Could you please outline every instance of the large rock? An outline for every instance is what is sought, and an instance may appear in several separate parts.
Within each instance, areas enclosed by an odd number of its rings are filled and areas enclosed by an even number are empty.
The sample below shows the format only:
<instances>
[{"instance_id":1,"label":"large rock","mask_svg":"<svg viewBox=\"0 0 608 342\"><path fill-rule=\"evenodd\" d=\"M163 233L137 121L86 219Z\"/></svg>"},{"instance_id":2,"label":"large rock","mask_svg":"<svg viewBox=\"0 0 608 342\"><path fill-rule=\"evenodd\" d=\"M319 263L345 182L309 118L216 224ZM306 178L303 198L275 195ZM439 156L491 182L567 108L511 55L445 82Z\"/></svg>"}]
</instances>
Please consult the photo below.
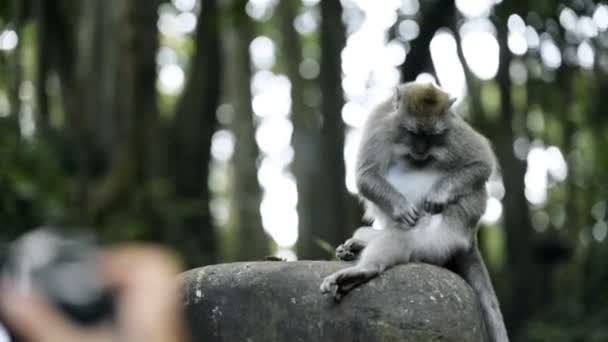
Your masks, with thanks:
<instances>
[{"instance_id":1,"label":"large rock","mask_svg":"<svg viewBox=\"0 0 608 342\"><path fill-rule=\"evenodd\" d=\"M191 270L182 275L185 308L188 322L192 328L195 341L251 342L296 341L349 341L409 341L413 342L438 341L473 342L486 340L481 316L476 299L471 289L459 276L445 269L425 264L411 264L395 267L345 296L341 302L335 302L332 297L320 294L319 285L324 277L341 268L346 267L348 263L301 261L297 262L252 262L215 265Z\"/></svg>"}]
</instances>

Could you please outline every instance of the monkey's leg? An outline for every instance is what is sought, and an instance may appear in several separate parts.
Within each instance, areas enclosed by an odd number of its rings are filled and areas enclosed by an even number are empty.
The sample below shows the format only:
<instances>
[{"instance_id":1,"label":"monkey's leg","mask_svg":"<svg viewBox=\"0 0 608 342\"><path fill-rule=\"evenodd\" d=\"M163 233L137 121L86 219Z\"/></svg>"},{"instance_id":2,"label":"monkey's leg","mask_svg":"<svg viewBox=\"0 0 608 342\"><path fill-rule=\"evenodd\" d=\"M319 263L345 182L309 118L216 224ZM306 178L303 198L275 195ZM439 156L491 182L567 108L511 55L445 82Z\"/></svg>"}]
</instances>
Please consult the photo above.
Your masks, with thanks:
<instances>
[{"instance_id":1,"label":"monkey's leg","mask_svg":"<svg viewBox=\"0 0 608 342\"><path fill-rule=\"evenodd\" d=\"M378 269L372 268L364 268L356 266L352 266L341 270L325 278L321 286L321 293L330 293L333 295L334 299L338 301L351 290L357 286L366 282L378 275L380 273Z\"/></svg>"},{"instance_id":2,"label":"monkey's leg","mask_svg":"<svg viewBox=\"0 0 608 342\"><path fill-rule=\"evenodd\" d=\"M380 232L380 230L369 227L360 227L354 234L352 238L349 239L345 242L336 248L336 256L339 260L346 261L351 261L357 259L360 253L370 241L378 236Z\"/></svg>"},{"instance_id":3,"label":"monkey's leg","mask_svg":"<svg viewBox=\"0 0 608 342\"><path fill-rule=\"evenodd\" d=\"M357 265L340 270L325 278L321 286L321 292L326 293L332 293L335 299L337 300L357 286L366 282L375 277L391 266L408 261L411 249L408 243L407 232L389 229L380 230L378 236L370 241L361 254L360 259Z\"/></svg>"},{"instance_id":4,"label":"monkey's leg","mask_svg":"<svg viewBox=\"0 0 608 342\"><path fill-rule=\"evenodd\" d=\"M455 269L472 287L476 293L480 303L490 342L509 342L508 336L498 301L496 296L487 270L481 255L475 244L469 251L456 255L453 260Z\"/></svg>"}]
</instances>

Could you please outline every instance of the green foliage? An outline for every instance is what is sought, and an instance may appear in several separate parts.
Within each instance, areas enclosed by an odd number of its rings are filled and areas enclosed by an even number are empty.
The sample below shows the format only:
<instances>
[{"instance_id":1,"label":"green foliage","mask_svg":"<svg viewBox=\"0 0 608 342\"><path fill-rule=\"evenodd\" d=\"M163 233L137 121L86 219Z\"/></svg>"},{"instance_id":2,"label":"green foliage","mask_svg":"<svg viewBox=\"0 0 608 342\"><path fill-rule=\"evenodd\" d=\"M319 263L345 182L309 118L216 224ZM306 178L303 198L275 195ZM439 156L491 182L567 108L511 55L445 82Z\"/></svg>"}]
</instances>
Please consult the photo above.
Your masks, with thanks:
<instances>
[{"instance_id":1,"label":"green foliage","mask_svg":"<svg viewBox=\"0 0 608 342\"><path fill-rule=\"evenodd\" d=\"M67 223L74 214L67 205L74 194L74 185L72 180L67 177L62 168L60 161L56 156L52 145L44 141L35 141L20 140L14 133L12 123L10 119L5 118L0 120L0 194L0 219L2 223L0 234L6 237L13 237L20 232L41 224L54 224Z\"/></svg>"},{"instance_id":2,"label":"green foliage","mask_svg":"<svg viewBox=\"0 0 608 342\"><path fill-rule=\"evenodd\" d=\"M483 82L481 89L481 94L482 104L486 113L487 113L490 119L495 120L499 117L500 113L500 92L495 82Z\"/></svg>"},{"instance_id":3,"label":"green foliage","mask_svg":"<svg viewBox=\"0 0 608 342\"><path fill-rule=\"evenodd\" d=\"M504 239L505 239L504 232L498 226L492 225L494 226L483 226L481 233L483 237L482 244L482 250L485 252L484 256L489 267L496 270L501 269L505 264Z\"/></svg>"},{"instance_id":4,"label":"green foliage","mask_svg":"<svg viewBox=\"0 0 608 342\"><path fill-rule=\"evenodd\" d=\"M335 254L335 250L337 246L335 247L326 241L318 238L314 240L316 245L322 249L326 254L327 252L327 259L336 260L337 260Z\"/></svg>"}]
</instances>

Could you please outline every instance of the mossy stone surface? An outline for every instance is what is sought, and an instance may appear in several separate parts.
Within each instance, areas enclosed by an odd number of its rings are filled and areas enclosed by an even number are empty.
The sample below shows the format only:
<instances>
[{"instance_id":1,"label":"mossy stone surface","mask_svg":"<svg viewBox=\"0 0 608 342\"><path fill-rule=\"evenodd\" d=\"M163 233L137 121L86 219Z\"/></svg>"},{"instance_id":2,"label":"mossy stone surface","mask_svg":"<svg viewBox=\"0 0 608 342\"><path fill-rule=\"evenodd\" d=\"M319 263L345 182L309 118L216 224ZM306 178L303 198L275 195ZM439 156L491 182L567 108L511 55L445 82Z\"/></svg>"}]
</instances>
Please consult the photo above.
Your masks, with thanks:
<instances>
[{"instance_id":1,"label":"mossy stone surface","mask_svg":"<svg viewBox=\"0 0 608 342\"><path fill-rule=\"evenodd\" d=\"M350 264L343 262L300 261L296 262L249 262L214 265L191 270L181 275L186 316L194 337L193 341L217 342L332 341L356 342L393 341L414 342L437 341L472 342L485 341L485 331L477 301L472 290L459 276L445 269L425 264L408 264L392 268L380 276L352 291L339 302L334 301L332 297L320 293L319 286L324 277Z\"/></svg>"}]
</instances>

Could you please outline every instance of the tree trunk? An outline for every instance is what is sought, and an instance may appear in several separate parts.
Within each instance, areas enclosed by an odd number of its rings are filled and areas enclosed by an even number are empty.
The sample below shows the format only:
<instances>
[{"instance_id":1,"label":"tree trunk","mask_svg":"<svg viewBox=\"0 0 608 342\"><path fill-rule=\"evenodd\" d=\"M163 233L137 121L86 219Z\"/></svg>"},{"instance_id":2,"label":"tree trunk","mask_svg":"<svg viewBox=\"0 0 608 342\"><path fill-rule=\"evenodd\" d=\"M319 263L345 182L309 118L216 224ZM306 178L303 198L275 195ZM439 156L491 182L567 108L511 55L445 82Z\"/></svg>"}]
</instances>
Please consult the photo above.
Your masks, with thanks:
<instances>
[{"instance_id":1,"label":"tree trunk","mask_svg":"<svg viewBox=\"0 0 608 342\"><path fill-rule=\"evenodd\" d=\"M461 37L457 26L457 20L454 20L452 27L457 46L457 51L458 57L463 68L467 90L467 99L469 103L468 120L473 126L483 134L488 137L496 130L496 125L490 125L487 119L487 114L483 106L481 99L481 87L480 80L476 78L466 61L463 50ZM483 255L488 255L487 244L485 243L486 231L483 229L478 229L478 235L479 247ZM489 272L496 274L496 270L492 270L490 266ZM500 287L497 287L496 291L500 291Z\"/></svg>"},{"instance_id":2,"label":"tree trunk","mask_svg":"<svg viewBox=\"0 0 608 342\"><path fill-rule=\"evenodd\" d=\"M35 4L36 34L37 42L36 67L36 113L37 111L36 124L37 130L41 136L45 136L48 132L49 128L49 113L48 96L46 90L46 85L49 74L49 67L50 63L49 56L50 41L48 35L49 28L48 21L48 13L46 0L36 0Z\"/></svg>"},{"instance_id":3,"label":"tree trunk","mask_svg":"<svg viewBox=\"0 0 608 342\"><path fill-rule=\"evenodd\" d=\"M161 147L159 131L160 127L156 85L157 74L156 63L156 52L159 44L157 27L158 19L158 0L136 0L130 7L129 20L133 24L134 38L130 46L134 63L132 66L135 71L135 77L133 81L134 93L133 114L135 124L133 128L134 149L137 156L137 170L136 174L140 184L150 181L152 177L164 173L159 169L163 166L160 152Z\"/></svg>"},{"instance_id":4,"label":"tree trunk","mask_svg":"<svg viewBox=\"0 0 608 342\"><path fill-rule=\"evenodd\" d=\"M11 53L8 64L11 71L9 74L9 85L8 98L10 106L12 124L14 125L17 139L20 139L22 134L20 125L21 103L19 95L21 84L23 80L23 57L22 50L23 42L22 29L25 19L25 2L21 0L13 0L11 3L11 12L14 30L19 39L19 42Z\"/></svg>"},{"instance_id":5,"label":"tree trunk","mask_svg":"<svg viewBox=\"0 0 608 342\"><path fill-rule=\"evenodd\" d=\"M112 1L83 2L78 63L81 86L83 90L85 123L91 151L102 151L105 166L101 179L89 192L88 216L96 223L102 223L116 208L128 207L129 188L135 178L137 166L137 156L134 145L136 80L138 76L138 62L134 55L136 40L139 39L137 29L129 20L132 10L129 2ZM115 34L118 38L112 41L104 38L106 34ZM113 24L109 31L103 30L105 22ZM88 167L94 164L94 160L90 160ZM112 68L106 70L106 65ZM150 101L155 101L154 95Z\"/></svg>"},{"instance_id":6,"label":"tree trunk","mask_svg":"<svg viewBox=\"0 0 608 342\"><path fill-rule=\"evenodd\" d=\"M79 48L77 34L80 30L79 25L79 18L82 4L75 4L69 1L57 1L51 2L47 1L48 21L49 30L46 32L52 48L49 52L53 69L57 72L60 83L61 100L63 108L67 145L72 148L73 157L66 161L68 172L76 179L77 193L74 203L76 215L75 221L82 223L86 222L85 214L87 210L87 194L89 187L89 158L90 154L89 139L89 133L85 124L84 105L84 88L80 82L77 65Z\"/></svg>"},{"instance_id":7,"label":"tree trunk","mask_svg":"<svg viewBox=\"0 0 608 342\"><path fill-rule=\"evenodd\" d=\"M230 229L235 239L234 251L230 254L230 259L239 260L259 260L270 253L268 237L263 228L260 212L261 191L257 176L257 161L259 154L255 138L255 128L252 104L251 84L252 70L249 47L254 35L254 24L245 11L247 0L237 0L233 5L230 12L232 33L228 40L231 45L228 56L231 66L227 71L230 83L228 93L234 106L234 115L230 127L235 139L234 151L231 162L232 172L230 190Z\"/></svg>"},{"instance_id":8,"label":"tree trunk","mask_svg":"<svg viewBox=\"0 0 608 342\"><path fill-rule=\"evenodd\" d=\"M324 190L324 203L319 203L320 215L316 216L315 228L319 237L335 246L343 242L350 234L358 221L353 220L356 214L360 218L356 200L347 191L345 181L344 147L345 127L342 117L342 108L344 104L344 96L342 88L342 73L341 54L345 45L346 35L345 28L342 18L342 8L339 1L324 1L320 2L321 10L321 50L320 73L322 126L321 131L321 151L323 159L320 167L325 177L321 177L317 187Z\"/></svg>"},{"instance_id":9,"label":"tree trunk","mask_svg":"<svg viewBox=\"0 0 608 342\"><path fill-rule=\"evenodd\" d=\"M411 47L401 68L402 77L402 81L406 82L415 80L420 73L425 72L435 74L429 47L432 39L439 28L449 26L453 18L456 9L454 0L435 0L426 11L422 15L422 19L419 21L420 29L418 37L411 42Z\"/></svg>"},{"instance_id":10,"label":"tree trunk","mask_svg":"<svg viewBox=\"0 0 608 342\"><path fill-rule=\"evenodd\" d=\"M327 231L322 224L326 219L320 216L324 213L322 206L328 205L325 195L326 190L319 186L326 175L323 172L320 136L322 118L305 103L304 94L308 86L299 73L299 66L302 60L301 42L300 37L293 25L297 11L297 3L292 1L282 1L277 4L281 22L282 38L281 44L288 76L291 83L291 97L292 101L291 116L293 127L292 145L294 149L294 159L292 165L292 170L296 178L298 193L298 202L297 206L299 221L299 235L296 248L298 257L302 259L316 259L328 257L328 253L323 251L319 243L323 239L319 232ZM331 226L332 230L337 228Z\"/></svg>"},{"instance_id":11,"label":"tree trunk","mask_svg":"<svg viewBox=\"0 0 608 342\"><path fill-rule=\"evenodd\" d=\"M500 54L500 63L497 78L501 99L501 120L503 129L496 130L497 142L496 146L501 167L503 180L506 191L503 201L504 207L504 224L506 237L507 261L509 266L511 282L511 296L517 296L517 301L509 301L505 311L509 325L513 331L517 331L532 313L539 297L538 289L540 284L538 265L534 262L532 254L533 240L528 202L525 196L525 188L524 179L527 163L516 158L513 151L513 145L515 138L513 130L513 123L514 111L511 93L511 81L509 71L511 57L507 42L507 32L506 21L498 25L498 39L501 47Z\"/></svg>"},{"instance_id":12,"label":"tree trunk","mask_svg":"<svg viewBox=\"0 0 608 342\"><path fill-rule=\"evenodd\" d=\"M91 215L97 219L101 219L114 208L120 207L131 208L136 189L145 189L147 182L159 166L155 156L159 154L157 138L152 129L158 127L158 113L156 91L156 52L158 47L157 14L157 5L155 1L136 0L128 2L118 2L111 7L117 9L116 19L119 35L116 48L111 48L110 43L104 44L104 17L97 14L98 24L93 26L93 36L98 53L90 57L94 61L90 71L94 76L98 70L104 70L104 61L116 67L108 72L115 77L108 77L103 73L96 76L107 82L97 85L90 77L86 79L86 85L95 92L88 97L88 113L97 114L88 116L88 125L91 132L95 132L95 127L99 125L101 133L95 137L95 146L103 146L109 135L113 135L109 169L105 177L92 194L91 205ZM108 50L117 52L115 64L111 64L112 56L103 56ZM113 115L111 132L104 132L104 127ZM113 84L112 90L115 94L107 94L108 84ZM151 218L144 213L139 212L143 218ZM104 8L98 8L96 13L103 12ZM107 107L114 108L113 113L108 111ZM97 2L98 7L105 2Z\"/></svg>"},{"instance_id":13,"label":"tree trunk","mask_svg":"<svg viewBox=\"0 0 608 342\"><path fill-rule=\"evenodd\" d=\"M179 206L183 209L176 225L173 239L190 265L215 263L217 259L215 232L209 208L209 194L208 183L211 139L216 125L216 109L219 103L221 63L217 4L215 0L208 0L203 2L196 32L196 48L188 80L182 97L177 107L172 135L173 147L172 151L175 192Z\"/></svg>"}]
</instances>

